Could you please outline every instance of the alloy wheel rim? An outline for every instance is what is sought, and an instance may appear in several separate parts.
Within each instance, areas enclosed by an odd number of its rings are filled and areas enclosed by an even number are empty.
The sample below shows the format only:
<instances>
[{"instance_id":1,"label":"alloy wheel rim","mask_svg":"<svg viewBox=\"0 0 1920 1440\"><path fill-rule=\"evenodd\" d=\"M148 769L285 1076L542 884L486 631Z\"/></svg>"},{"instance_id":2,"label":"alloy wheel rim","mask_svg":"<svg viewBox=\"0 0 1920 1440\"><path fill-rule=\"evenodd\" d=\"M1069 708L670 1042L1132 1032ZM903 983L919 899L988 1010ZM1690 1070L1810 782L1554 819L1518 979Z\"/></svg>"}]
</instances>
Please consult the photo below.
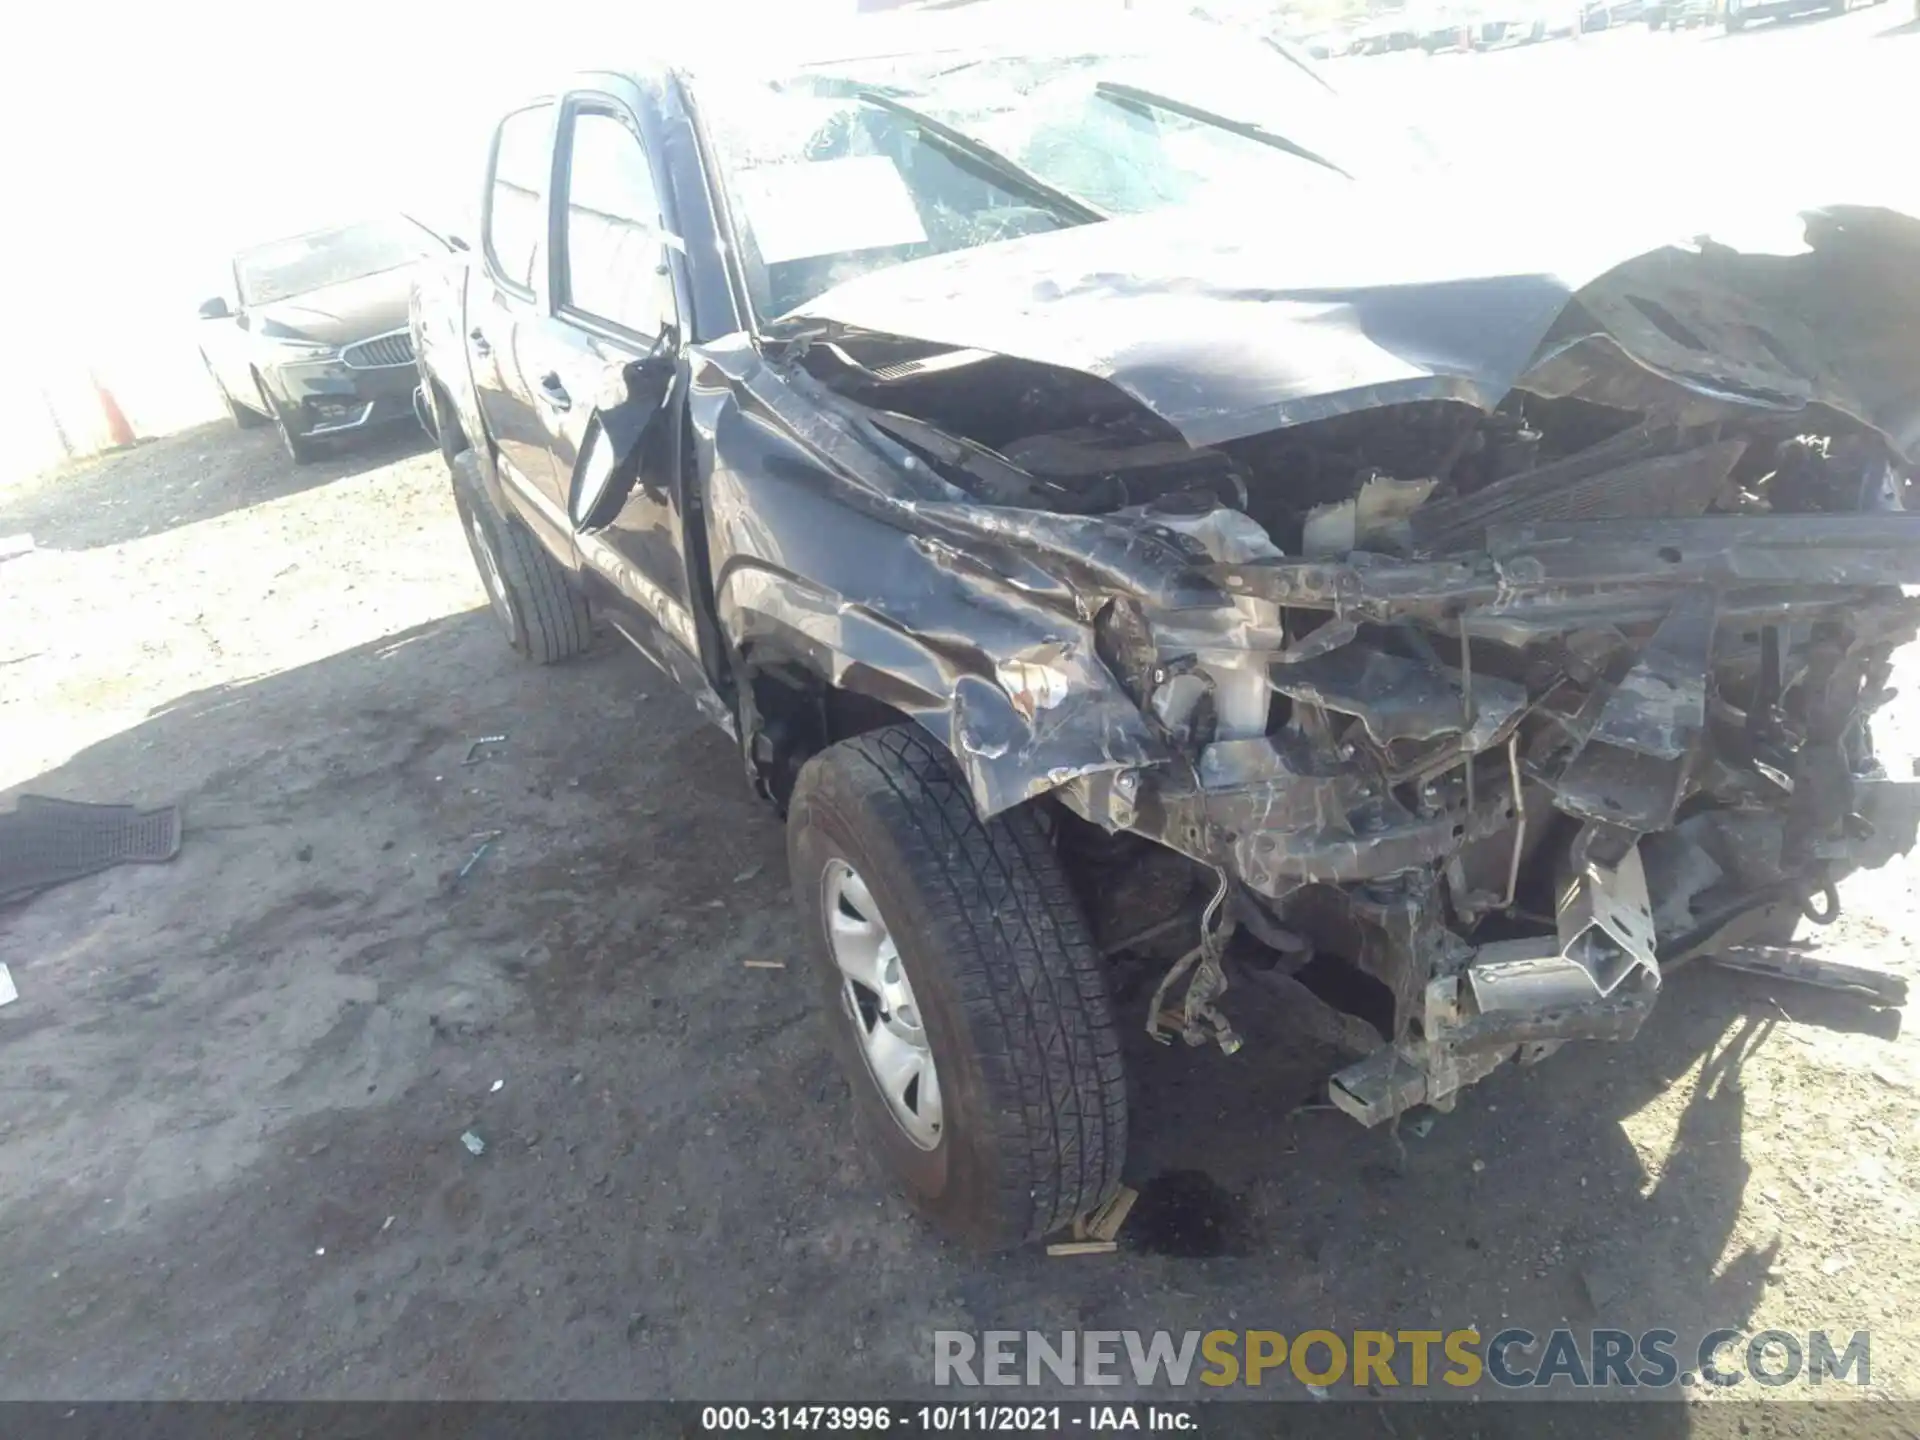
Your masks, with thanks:
<instances>
[{"instance_id":1,"label":"alloy wheel rim","mask_svg":"<svg viewBox=\"0 0 1920 1440\"><path fill-rule=\"evenodd\" d=\"M936 1066L922 1015L891 932L863 879L849 863L836 859L829 861L822 879L822 910L830 952L840 976L841 1010L853 1027L867 1070L898 1127L922 1151L936 1148L942 1136L944 1114Z\"/></svg>"}]
</instances>

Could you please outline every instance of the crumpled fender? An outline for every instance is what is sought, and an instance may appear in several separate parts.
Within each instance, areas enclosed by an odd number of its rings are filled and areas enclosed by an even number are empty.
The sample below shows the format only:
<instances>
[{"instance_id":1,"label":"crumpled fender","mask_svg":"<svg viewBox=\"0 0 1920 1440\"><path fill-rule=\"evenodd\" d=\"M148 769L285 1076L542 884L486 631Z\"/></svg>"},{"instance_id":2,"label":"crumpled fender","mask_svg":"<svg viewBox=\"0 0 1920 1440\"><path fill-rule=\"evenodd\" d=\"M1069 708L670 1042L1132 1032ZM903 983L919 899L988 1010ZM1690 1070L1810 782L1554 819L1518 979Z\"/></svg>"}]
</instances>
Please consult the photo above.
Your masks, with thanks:
<instances>
[{"instance_id":1,"label":"crumpled fender","mask_svg":"<svg viewBox=\"0 0 1920 1440\"><path fill-rule=\"evenodd\" d=\"M743 655L788 655L839 688L877 700L913 718L945 745L963 772L979 812L989 817L1081 776L1160 762L1167 754L1133 702L1094 653L1091 628L1062 622L1058 614L985 589L965 576L931 574L915 616L889 615L875 605L832 594L788 573L738 565L718 589L721 629ZM940 609L968 616L968 630L927 633L910 628Z\"/></svg>"},{"instance_id":2,"label":"crumpled fender","mask_svg":"<svg viewBox=\"0 0 1920 1440\"><path fill-rule=\"evenodd\" d=\"M794 394L792 376L776 375L747 345L731 339L699 348L689 400L695 443L706 480L706 522L717 626L729 651L753 664L769 656L792 659L836 687L880 701L925 726L955 757L982 816L991 816L1085 775L1163 762L1170 752L1097 653L1092 618L1073 588L1034 560L960 523L973 507L931 504L828 410Z\"/></svg>"}]
</instances>

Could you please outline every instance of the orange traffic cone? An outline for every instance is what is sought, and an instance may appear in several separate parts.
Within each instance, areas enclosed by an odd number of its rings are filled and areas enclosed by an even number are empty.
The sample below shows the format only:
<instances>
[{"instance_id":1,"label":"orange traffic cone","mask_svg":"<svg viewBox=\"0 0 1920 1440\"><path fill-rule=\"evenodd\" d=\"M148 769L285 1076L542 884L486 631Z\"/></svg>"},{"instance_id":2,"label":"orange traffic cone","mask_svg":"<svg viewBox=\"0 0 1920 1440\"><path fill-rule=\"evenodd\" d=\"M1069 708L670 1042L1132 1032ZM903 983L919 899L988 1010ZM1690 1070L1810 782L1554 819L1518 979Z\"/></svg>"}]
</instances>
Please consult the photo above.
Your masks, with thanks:
<instances>
[{"instance_id":1,"label":"orange traffic cone","mask_svg":"<svg viewBox=\"0 0 1920 1440\"><path fill-rule=\"evenodd\" d=\"M94 373L90 371L89 375L103 414L110 443L115 447L132 445L135 441L135 433L123 411L111 393Z\"/></svg>"}]
</instances>

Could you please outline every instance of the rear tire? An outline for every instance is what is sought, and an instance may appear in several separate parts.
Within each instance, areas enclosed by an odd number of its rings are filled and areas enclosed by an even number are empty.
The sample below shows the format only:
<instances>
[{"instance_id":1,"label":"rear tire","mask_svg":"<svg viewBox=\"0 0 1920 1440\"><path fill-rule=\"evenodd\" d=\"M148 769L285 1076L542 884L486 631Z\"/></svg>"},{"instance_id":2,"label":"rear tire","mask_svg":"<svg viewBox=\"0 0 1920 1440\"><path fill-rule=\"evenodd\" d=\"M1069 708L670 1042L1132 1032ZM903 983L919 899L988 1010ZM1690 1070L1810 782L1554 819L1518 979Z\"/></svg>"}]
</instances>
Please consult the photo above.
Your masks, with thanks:
<instances>
[{"instance_id":1,"label":"rear tire","mask_svg":"<svg viewBox=\"0 0 1920 1440\"><path fill-rule=\"evenodd\" d=\"M504 628L511 647L522 656L539 664L550 664L583 653L592 643L589 609L564 570L516 520L499 514L480 481L478 456L469 448L450 461L456 508L493 612Z\"/></svg>"},{"instance_id":2,"label":"rear tire","mask_svg":"<svg viewBox=\"0 0 1920 1440\"><path fill-rule=\"evenodd\" d=\"M788 834L791 873L836 1051L853 1090L860 1127L917 1210L957 1238L984 1248L1002 1248L1048 1234L1109 1199L1119 1184L1128 1121L1123 1064L1098 951L1049 838L1030 807L982 820L952 759L919 727L901 724L832 745L805 764L790 802ZM874 1034L909 1014L933 1085L938 1121L931 1127L881 1088ZM891 983L862 992L840 957L868 918L880 924L876 967ZM876 914L846 902L848 873ZM907 1088L908 1105L924 1106L927 1090Z\"/></svg>"}]
</instances>

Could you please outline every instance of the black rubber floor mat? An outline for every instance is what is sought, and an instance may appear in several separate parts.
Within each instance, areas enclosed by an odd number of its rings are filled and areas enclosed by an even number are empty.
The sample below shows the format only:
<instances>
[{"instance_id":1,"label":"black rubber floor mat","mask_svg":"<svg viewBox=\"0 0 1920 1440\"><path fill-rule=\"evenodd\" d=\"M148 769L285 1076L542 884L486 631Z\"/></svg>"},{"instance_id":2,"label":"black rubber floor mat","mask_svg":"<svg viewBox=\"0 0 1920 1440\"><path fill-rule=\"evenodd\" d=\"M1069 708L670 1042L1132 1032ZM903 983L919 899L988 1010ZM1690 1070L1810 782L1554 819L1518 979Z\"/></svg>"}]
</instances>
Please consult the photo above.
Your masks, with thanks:
<instances>
[{"instance_id":1,"label":"black rubber floor mat","mask_svg":"<svg viewBox=\"0 0 1920 1440\"><path fill-rule=\"evenodd\" d=\"M181 830L178 807L170 806L145 811L131 805L93 804L23 794L13 812L0 814L0 904L9 903L39 890L125 863L156 863L171 860L180 850Z\"/></svg>"}]
</instances>

